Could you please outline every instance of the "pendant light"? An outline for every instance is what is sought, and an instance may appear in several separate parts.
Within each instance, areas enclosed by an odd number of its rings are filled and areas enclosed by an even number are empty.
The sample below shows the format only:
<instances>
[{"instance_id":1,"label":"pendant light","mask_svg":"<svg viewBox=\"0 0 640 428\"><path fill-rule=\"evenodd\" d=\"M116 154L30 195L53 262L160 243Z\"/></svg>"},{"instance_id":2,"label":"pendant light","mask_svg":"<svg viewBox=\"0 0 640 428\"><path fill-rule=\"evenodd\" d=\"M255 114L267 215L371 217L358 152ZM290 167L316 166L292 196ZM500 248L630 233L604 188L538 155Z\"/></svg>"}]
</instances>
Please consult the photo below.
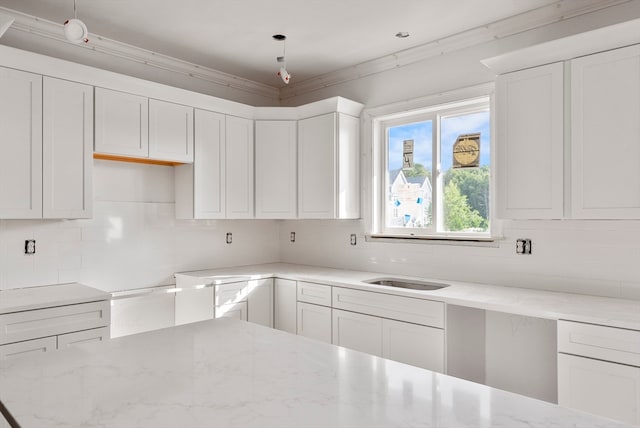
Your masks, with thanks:
<instances>
[{"instance_id":1,"label":"pendant light","mask_svg":"<svg viewBox=\"0 0 640 428\"><path fill-rule=\"evenodd\" d=\"M66 39L71 42L76 44L85 43L85 44L89 42L88 35L88 31L86 25L81 20L77 19L77 13L76 0L74 0L74 18L66 20L64 24L64 31Z\"/></svg>"},{"instance_id":2,"label":"pendant light","mask_svg":"<svg viewBox=\"0 0 640 428\"><path fill-rule=\"evenodd\" d=\"M7 31L14 21L14 18L10 16L4 14L0 14L0 38Z\"/></svg>"},{"instance_id":3,"label":"pendant light","mask_svg":"<svg viewBox=\"0 0 640 428\"><path fill-rule=\"evenodd\" d=\"M277 62L281 65L279 70L277 74L282 80L285 84L289 84L291 77L290 73L286 69L286 61L285 57L286 49L286 36L281 34L277 34L272 36L275 40L283 42L283 55L277 57Z\"/></svg>"}]
</instances>

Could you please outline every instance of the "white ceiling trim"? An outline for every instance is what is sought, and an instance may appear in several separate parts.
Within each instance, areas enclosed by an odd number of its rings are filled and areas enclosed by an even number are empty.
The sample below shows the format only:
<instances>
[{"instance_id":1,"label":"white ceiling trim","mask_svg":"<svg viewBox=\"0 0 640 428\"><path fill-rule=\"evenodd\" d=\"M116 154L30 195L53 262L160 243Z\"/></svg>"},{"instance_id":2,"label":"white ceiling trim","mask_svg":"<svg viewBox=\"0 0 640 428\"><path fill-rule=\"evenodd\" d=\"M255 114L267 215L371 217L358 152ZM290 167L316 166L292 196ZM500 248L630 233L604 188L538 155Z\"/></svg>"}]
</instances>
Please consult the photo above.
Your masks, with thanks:
<instances>
[{"instance_id":1,"label":"white ceiling trim","mask_svg":"<svg viewBox=\"0 0 640 428\"><path fill-rule=\"evenodd\" d=\"M206 81L218 85L232 88L252 94L276 99L280 96L278 87L271 86L178 59L148 50L90 33L90 43L77 45L67 41L64 35L63 24L50 21L10 9L0 7L1 11L15 18L11 29L26 32L41 37L50 39L75 46L79 48L93 50L105 54L164 70L184 75L188 77Z\"/></svg>"},{"instance_id":2,"label":"white ceiling trim","mask_svg":"<svg viewBox=\"0 0 640 428\"><path fill-rule=\"evenodd\" d=\"M561 1L538 8L530 11L440 39L435 41L329 73L302 81L294 81L287 87L282 88L279 93L282 100L305 94L328 87L415 63L450 52L481 44L492 40L506 37L578 16L627 2L632 0L610 0L605 2L597 0L583 0L569 4Z\"/></svg>"}]
</instances>

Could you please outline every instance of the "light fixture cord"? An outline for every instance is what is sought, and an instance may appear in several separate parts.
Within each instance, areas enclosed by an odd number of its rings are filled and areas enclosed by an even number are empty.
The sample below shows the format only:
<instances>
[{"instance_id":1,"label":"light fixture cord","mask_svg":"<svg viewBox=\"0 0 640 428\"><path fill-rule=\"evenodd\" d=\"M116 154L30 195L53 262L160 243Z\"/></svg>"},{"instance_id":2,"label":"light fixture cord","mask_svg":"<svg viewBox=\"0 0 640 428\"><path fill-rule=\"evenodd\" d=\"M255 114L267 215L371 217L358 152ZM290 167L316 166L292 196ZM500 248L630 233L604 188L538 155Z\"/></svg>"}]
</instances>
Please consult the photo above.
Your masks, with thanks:
<instances>
[{"instance_id":1,"label":"light fixture cord","mask_svg":"<svg viewBox=\"0 0 640 428\"><path fill-rule=\"evenodd\" d=\"M77 11L76 0L74 0L74 19L77 19Z\"/></svg>"}]
</instances>

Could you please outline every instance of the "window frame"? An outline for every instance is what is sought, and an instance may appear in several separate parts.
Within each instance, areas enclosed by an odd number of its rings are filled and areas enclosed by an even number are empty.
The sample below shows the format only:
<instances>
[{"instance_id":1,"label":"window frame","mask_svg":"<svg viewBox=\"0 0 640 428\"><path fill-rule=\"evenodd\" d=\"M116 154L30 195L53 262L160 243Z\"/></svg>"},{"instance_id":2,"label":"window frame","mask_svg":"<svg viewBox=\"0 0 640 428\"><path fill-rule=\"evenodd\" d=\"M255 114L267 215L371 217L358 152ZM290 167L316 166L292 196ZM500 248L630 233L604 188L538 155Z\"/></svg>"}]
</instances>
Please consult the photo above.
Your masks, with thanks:
<instances>
[{"instance_id":1,"label":"window frame","mask_svg":"<svg viewBox=\"0 0 640 428\"><path fill-rule=\"evenodd\" d=\"M494 84L486 84L474 87L409 101L399 104L374 108L365 112L365 121L372 146L371 159L371 186L370 201L371 213L367 227L369 231L366 239L386 241L397 239L416 241L451 241L452 244L470 242L493 242L499 235L501 228L495 214L496 185L495 162L495 106L493 94ZM489 232L456 232L438 231L443 218L442 206L443 190L442 182L444 174L439 171L441 154L440 139L440 122L442 118L485 110L487 107L490 113L490 183ZM432 172L432 222L429 228L386 227L387 196L388 140L387 127L433 119L432 131L433 135L432 146L434 151L430 167Z\"/></svg>"}]
</instances>

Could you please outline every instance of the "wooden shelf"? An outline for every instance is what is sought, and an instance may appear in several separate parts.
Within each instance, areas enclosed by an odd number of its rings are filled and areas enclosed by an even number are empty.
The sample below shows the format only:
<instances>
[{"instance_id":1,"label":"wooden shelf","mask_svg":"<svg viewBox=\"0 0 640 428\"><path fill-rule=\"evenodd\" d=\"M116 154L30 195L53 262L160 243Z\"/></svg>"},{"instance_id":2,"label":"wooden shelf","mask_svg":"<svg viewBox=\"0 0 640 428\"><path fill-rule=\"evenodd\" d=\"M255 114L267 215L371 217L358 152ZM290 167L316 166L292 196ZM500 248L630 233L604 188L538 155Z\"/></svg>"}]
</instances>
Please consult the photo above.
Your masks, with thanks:
<instances>
[{"instance_id":1,"label":"wooden shelf","mask_svg":"<svg viewBox=\"0 0 640 428\"><path fill-rule=\"evenodd\" d=\"M113 155L97 153L93 153L93 158L96 159L114 161L134 163L149 164L155 165L170 166L182 165L185 163L179 162L158 160L143 158L138 158Z\"/></svg>"}]
</instances>

